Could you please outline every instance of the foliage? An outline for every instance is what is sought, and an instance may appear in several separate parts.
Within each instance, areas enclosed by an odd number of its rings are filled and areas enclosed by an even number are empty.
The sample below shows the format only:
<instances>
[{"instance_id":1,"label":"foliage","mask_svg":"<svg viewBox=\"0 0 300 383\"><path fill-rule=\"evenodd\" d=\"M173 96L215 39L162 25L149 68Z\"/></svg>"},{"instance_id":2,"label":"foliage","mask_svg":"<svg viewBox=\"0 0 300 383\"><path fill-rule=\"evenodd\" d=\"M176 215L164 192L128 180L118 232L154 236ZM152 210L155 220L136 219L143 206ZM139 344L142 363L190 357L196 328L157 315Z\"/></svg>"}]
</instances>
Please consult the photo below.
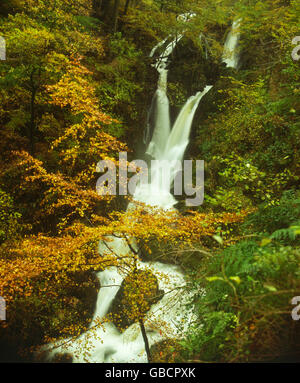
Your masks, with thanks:
<instances>
[{"instance_id":1,"label":"foliage","mask_svg":"<svg viewBox=\"0 0 300 383\"><path fill-rule=\"evenodd\" d=\"M259 243L255 241L242 241L221 251L217 256L210 255L192 275L192 282L196 291L205 292L198 294L195 303L199 321L190 329L188 336L182 343L186 357L208 361L220 361L225 362L275 360L287 354L294 353L295 357L299 348L299 340L297 330L290 327L290 297L298 296L300 287L299 270L300 252L299 245L291 246L298 233L299 227L292 225L289 229L279 230ZM280 242L283 235L286 240L285 245ZM294 337L294 343L289 340ZM269 210L275 209L269 206Z\"/></svg>"},{"instance_id":2,"label":"foliage","mask_svg":"<svg viewBox=\"0 0 300 383\"><path fill-rule=\"evenodd\" d=\"M288 303L289 297L297 295L299 291L299 275L298 271L299 257L299 248L293 250L289 247L269 247L260 248L254 243L246 242L237 246L228 248L221 259L223 263L213 262L208 272L217 275L204 279L207 272L200 271L201 278L197 284L198 288L205 288L206 294L199 297L196 304L200 321L192 327L187 338L183 343L190 358L211 361L220 361L227 362L265 360L275 360L278 356L286 354L292 346L289 342L292 330L289 325L291 308ZM265 341L260 341L262 336Z\"/></svg>"},{"instance_id":3,"label":"foliage","mask_svg":"<svg viewBox=\"0 0 300 383\"><path fill-rule=\"evenodd\" d=\"M0 35L6 39L7 59L0 62L0 295L6 299L8 320L0 323L1 343L18 345L23 352L43 343L69 337L76 338L89 327L99 286L94 273L111 266L118 268L126 281L122 288L122 319L116 311L104 319L114 321L121 330L136 321L142 326L145 314L160 293L157 281L149 270L144 273L138 267L139 257L181 265L187 275L187 288L195 293L194 307L195 319L184 339L168 339L152 348L153 361L208 361L235 362L272 360L299 350L299 333L290 320L290 298L300 294L299 195L300 158L299 101L299 63L291 58L292 38L298 34L299 1L167 0L116 1L64 0L4 0L0 7ZM95 192L97 162L102 159L116 160L119 151L139 153L149 105L156 88L157 78L149 52L161 39L184 34L168 61L168 94L173 118L187 98L209 84L214 86L202 101L195 116L191 142L185 157L205 160L205 199L202 207L168 212L136 203L133 210L124 211L130 199L114 196L100 196ZM240 18L240 67L237 71L222 64L223 44L234 18ZM111 251L97 251L98 242L108 243L117 239L125 241L128 249L120 256Z\"/></svg>"},{"instance_id":4,"label":"foliage","mask_svg":"<svg viewBox=\"0 0 300 383\"><path fill-rule=\"evenodd\" d=\"M21 226L19 222L22 215L14 209L14 205L13 200L10 195L9 195L0 189L0 243L13 238L20 233L17 232L21 230Z\"/></svg>"},{"instance_id":5,"label":"foliage","mask_svg":"<svg viewBox=\"0 0 300 383\"><path fill-rule=\"evenodd\" d=\"M300 214L299 197L299 193L294 190L286 190L283 194L278 204L274 206L270 206L266 209L266 204L261 205L257 212L248 217L248 218L244 225L249 231L264 232L271 234L276 230L279 230L284 228L288 228L289 225L295 223L299 220Z\"/></svg>"}]
</instances>

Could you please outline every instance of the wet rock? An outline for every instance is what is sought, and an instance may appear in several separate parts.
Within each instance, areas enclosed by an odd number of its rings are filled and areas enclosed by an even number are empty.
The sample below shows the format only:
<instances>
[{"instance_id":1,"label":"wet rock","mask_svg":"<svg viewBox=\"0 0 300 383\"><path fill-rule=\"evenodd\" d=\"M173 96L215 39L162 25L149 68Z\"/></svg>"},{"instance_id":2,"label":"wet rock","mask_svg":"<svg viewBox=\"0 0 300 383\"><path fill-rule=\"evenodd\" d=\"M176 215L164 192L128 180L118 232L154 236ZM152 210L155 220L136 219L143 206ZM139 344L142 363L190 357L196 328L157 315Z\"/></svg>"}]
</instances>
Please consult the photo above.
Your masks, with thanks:
<instances>
[{"instance_id":1,"label":"wet rock","mask_svg":"<svg viewBox=\"0 0 300 383\"><path fill-rule=\"evenodd\" d=\"M123 331L132 324L139 321L146 313L150 309L151 305L157 303L162 297L165 291L158 289L158 282L156 276L149 270L137 270L130 274L124 279L118 292L113 300L109 315L114 323L120 331Z\"/></svg>"}]
</instances>

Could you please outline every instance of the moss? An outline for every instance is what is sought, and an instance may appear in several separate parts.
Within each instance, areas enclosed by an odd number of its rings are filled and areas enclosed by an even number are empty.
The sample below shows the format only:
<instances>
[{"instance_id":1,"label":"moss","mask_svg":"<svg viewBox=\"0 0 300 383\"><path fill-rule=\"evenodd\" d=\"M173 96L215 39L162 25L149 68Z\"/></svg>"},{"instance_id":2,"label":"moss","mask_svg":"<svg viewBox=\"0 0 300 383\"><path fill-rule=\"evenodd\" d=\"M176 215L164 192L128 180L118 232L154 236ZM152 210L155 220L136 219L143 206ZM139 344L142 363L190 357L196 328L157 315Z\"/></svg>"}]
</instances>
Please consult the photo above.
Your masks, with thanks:
<instances>
[{"instance_id":1,"label":"moss","mask_svg":"<svg viewBox=\"0 0 300 383\"><path fill-rule=\"evenodd\" d=\"M123 281L112 303L109 314L112 318L113 323L115 324L120 331L123 331L142 317L143 317L150 308L152 304L155 304L162 296L164 292L159 290L157 278L150 270L137 270L137 271L128 275ZM137 291L141 285L146 286L146 288L141 288L141 291ZM137 309L140 312L133 312ZM134 299L139 302L133 302Z\"/></svg>"}]
</instances>

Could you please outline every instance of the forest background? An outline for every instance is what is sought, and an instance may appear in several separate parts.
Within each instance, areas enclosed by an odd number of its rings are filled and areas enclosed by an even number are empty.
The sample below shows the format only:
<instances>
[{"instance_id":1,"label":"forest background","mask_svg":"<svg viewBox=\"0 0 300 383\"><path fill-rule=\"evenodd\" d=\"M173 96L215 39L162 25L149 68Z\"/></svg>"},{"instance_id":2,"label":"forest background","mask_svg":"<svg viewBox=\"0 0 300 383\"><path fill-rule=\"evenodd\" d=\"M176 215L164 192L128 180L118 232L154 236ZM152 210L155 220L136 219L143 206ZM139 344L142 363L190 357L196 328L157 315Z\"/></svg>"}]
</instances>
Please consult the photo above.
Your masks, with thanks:
<instances>
[{"instance_id":1,"label":"forest background","mask_svg":"<svg viewBox=\"0 0 300 383\"><path fill-rule=\"evenodd\" d=\"M116 263L115 258L97 253L98 240L116 231L136 238L145 259L162 260L180 265L187 276L187 288L196 290L194 303L197 319L183 338L166 340L151 350L151 360L160 362L181 361L230 362L299 360L300 322L292 319L292 297L300 295L300 182L299 62L292 58L293 38L299 34L300 3L295 0L223 0L69 0L2 0L0 7L0 36L5 37L7 56L0 64L0 294L7 301L7 320L0 322L1 360L32 361L32 351L40 345L55 339L79 335L88 328L92 317L99 285L94 273ZM156 87L157 73L151 65L150 51L162 38L184 32L184 37L176 46L169 62L168 92L173 120L187 98L208 84L215 85L196 112L190 142L185 158L205 160L205 198L202 206L188 208L179 200L177 217L136 209L134 224L128 226L127 198L120 196L99 196L96 192L96 163L102 159L117 160L119 151L127 151L129 159L140 158L144 152L143 136L149 106ZM221 60L225 38L235 17L240 18L240 70L225 67ZM142 320L145 311L134 311L147 294L142 288L130 302L132 321ZM177 16L187 12L196 13L188 24L178 20Z\"/></svg>"}]
</instances>

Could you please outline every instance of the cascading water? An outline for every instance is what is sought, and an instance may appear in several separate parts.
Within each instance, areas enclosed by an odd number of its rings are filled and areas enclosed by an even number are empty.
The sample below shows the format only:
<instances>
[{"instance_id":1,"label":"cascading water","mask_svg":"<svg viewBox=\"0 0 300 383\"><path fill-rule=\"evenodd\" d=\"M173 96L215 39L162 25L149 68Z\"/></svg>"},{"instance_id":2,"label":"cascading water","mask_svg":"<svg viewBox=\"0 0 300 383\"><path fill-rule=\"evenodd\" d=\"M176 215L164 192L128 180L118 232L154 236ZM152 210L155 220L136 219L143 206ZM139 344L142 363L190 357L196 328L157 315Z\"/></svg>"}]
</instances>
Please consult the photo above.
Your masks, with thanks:
<instances>
[{"instance_id":1,"label":"cascading water","mask_svg":"<svg viewBox=\"0 0 300 383\"><path fill-rule=\"evenodd\" d=\"M155 158L159 157L165 148L165 144L170 133L169 101L167 95L167 76L168 72L167 67L167 62L169 57L177 43L183 36L179 35L169 43L154 65L159 74L158 84L157 89L153 98L149 117L153 116L153 123L154 127L151 140L147 149L146 153ZM157 44L151 52L149 57L152 57L158 48L162 46L167 40L166 39ZM147 130L148 141L150 137L150 126L149 125Z\"/></svg>"},{"instance_id":2,"label":"cascading water","mask_svg":"<svg viewBox=\"0 0 300 383\"><path fill-rule=\"evenodd\" d=\"M176 172L171 161L182 161L184 153L189 141L190 130L195 112L201 99L213 86L206 86L204 90L189 98L183 107L178 116L171 131L167 134L163 131L163 138L160 129L160 124L156 124L154 129L153 136L146 153L151 154L156 161L152 162L151 173L151 183L141 184L138 185L134 194L134 200L139 201L154 206L158 206L165 209L171 209L177 202L171 193L171 188ZM169 115L169 108L163 111ZM162 146L162 138L165 139Z\"/></svg>"},{"instance_id":3,"label":"cascading water","mask_svg":"<svg viewBox=\"0 0 300 383\"><path fill-rule=\"evenodd\" d=\"M227 36L224 46L223 56L222 61L225 62L227 67L237 68L239 63L239 53L237 49L238 44L240 36L239 30L241 19L237 19L239 20L234 21L231 29Z\"/></svg>"},{"instance_id":4,"label":"cascading water","mask_svg":"<svg viewBox=\"0 0 300 383\"><path fill-rule=\"evenodd\" d=\"M111 267L97 273L101 286L98 296L94 316L90 326L90 330L80 336L77 340L70 342L66 340L54 345L48 345L43 349L48 352L48 359L52 359L56 353L72 353L74 362L114 362L118 363L131 362L147 362L144 341L138 323L134 323L121 334L114 324L103 321L103 325L92 332L99 320L103 319L108 312L124 278L115 267ZM189 141L190 130L195 112L203 96L210 90L212 86L206 86L203 91L189 98L180 112L171 131L169 115L169 103L167 95L167 61L176 44L182 36L179 36L168 45L155 64L159 77L157 90L153 99L150 112L154 115L154 125L152 137L147 149L147 153L157 160L177 160L182 161L185 150ZM150 347L166 337L176 337L190 325L186 319L182 326L182 319L188 317L193 321L193 313L183 309L182 302L188 302L190 294L177 288L185 285L185 279L179 267L157 262L145 262L137 261L137 269L150 269L157 278L160 290L167 292L159 302L152 305L144 320L146 332ZM170 191L175 174L174 173L166 180L160 178L159 169L154 165L151 169L151 184L138 184L134 196L134 200L165 209L172 209L176 202ZM133 238L128 246L128 239L111 236L105 241L99 242L99 250L101 254L110 251L118 255L132 253L131 248L137 249ZM234 58L228 60L224 58L228 47L234 53L239 38L234 32L228 35L225 45L223 60L228 67L237 67L238 57L234 54ZM164 338L155 326L155 322L168 324L164 330ZM151 53L152 56L157 49L165 44L166 39L154 47ZM134 204L130 204L129 208L134 209ZM168 278L160 278L162 273ZM234 30L237 24L233 24ZM148 140L150 133L148 128ZM90 350L87 354L86 349Z\"/></svg>"}]
</instances>

